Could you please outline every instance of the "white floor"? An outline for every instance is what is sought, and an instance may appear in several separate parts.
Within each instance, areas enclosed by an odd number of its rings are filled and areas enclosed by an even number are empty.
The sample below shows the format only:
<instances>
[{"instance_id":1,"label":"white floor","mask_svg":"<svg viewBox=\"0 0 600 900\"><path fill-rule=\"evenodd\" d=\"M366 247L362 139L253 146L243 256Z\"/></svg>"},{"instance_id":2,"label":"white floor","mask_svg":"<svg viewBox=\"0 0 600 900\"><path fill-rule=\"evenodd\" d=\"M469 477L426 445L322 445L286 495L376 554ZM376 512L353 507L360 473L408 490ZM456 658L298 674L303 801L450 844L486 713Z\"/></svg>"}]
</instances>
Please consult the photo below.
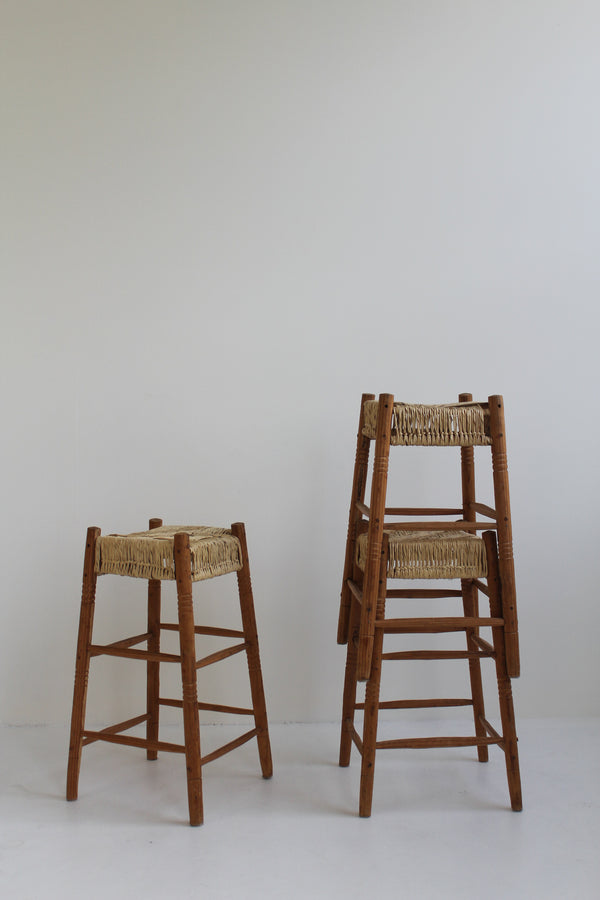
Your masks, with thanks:
<instances>
[{"instance_id":1,"label":"white floor","mask_svg":"<svg viewBox=\"0 0 600 900\"><path fill-rule=\"evenodd\" d=\"M337 725L283 725L271 727L275 774L270 782L260 778L254 741L206 767L204 774L205 825L197 829L188 827L183 757L164 753L157 762L145 762L144 752L97 743L84 752L78 802L68 803L63 799L67 734L60 728L0 728L0 897L18 900L49 898L216 898L419 898L477 897L494 898L600 898L600 719L557 720L523 720L519 723L524 813L510 811L502 755L493 747L488 765L477 764L472 750L386 751L378 754L373 815L368 821L357 817L359 761L355 751L349 770L337 767ZM203 751L229 739L232 727L212 726L203 730Z\"/></svg>"}]
</instances>

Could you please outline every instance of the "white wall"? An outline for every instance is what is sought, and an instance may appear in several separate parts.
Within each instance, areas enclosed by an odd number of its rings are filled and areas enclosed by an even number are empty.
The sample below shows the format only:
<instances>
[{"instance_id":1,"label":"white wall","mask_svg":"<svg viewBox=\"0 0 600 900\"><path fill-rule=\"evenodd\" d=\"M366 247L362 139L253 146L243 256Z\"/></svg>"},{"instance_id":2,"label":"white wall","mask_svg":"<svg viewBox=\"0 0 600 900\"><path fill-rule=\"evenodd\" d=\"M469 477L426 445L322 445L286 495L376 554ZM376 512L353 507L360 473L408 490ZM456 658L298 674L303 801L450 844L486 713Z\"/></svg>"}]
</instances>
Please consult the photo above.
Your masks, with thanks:
<instances>
[{"instance_id":1,"label":"white wall","mask_svg":"<svg viewBox=\"0 0 600 900\"><path fill-rule=\"evenodd\" d=\"M520 715L598 714L597 588L593 582L600 529L591 505L598 497L597 330L600 127L598 113L600 10L595 2L560 0L364 2L360 0L216 0L209 2L142 0L4 0L0 17L4 197L2 204L2 630L0 720L11 723L69 720L84 534L89 523L108 531L139 530L154 515L173 523L247 524L270 714L273 721L336 719L341 695L343 652L334 641L359 395L367 389L421 402L452 401L459 391L505 394L507 410L524 674L515 687ZM109 578L100 583L99 636L136 633L144 600L126 600L131 583ZM120 715L139 691L141 673L113 673L93 692L98 716ZM217 689L229 693L244 674L223 664L211 677ZM197 595L213 612L226 598L216 583Z\"/></svg>"}]
</instances>

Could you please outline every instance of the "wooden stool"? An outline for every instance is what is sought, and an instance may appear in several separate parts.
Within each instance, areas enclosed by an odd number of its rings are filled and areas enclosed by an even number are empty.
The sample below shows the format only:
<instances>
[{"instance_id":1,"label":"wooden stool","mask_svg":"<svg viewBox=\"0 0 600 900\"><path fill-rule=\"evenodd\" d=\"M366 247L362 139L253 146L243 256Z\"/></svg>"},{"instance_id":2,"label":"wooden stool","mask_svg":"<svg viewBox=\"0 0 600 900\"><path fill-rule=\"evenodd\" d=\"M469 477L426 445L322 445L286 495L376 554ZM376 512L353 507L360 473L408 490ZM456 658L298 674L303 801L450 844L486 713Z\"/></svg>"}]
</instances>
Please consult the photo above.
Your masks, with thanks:
<instances>
[{"instance_id":1,"label":"wooden stool","mask_svg":"<svg viewBox=\"0 0 600 900\"><path fill-rule=\"evenodd\" d=\"M340 766L349 766L352 742L362 755L360 816L370 816L376 751L380 749L477 746L479 761L488 760L488 744L498 744L505 754L509 791L513 810L522 809L517 743L510 678L520 675L511 523L502 396L492 396L484 403L473 403L471 394L461 394L457 403L440 406L395 403L392 394L381 394L377 402L372 394L362 396L337 641L348 644L343 702ZM390 446L459 447L461 456L462 502L454 508L413 508L386 506ZM391 660L441 660L468 659L471 693L469 699L408 699L380 702L381 662ZM378 710L445 707L472 706L474 718L475 737L438 737L377 741ZM461 597L464 615L457 617L386 618L386 599ZM415 650L383 653L384 635L465 632L467 650ZM498 733L485 718L480 659L495 659L502 734ZM474 446L490 447L493 470L494 507L475 501ZM460 579L460 589L388 588L388 579ZM370 444L375 442L369 507L365 503ZM478 592L489 597L490 617L479 616ZM355 710L364 710L363 734L361 739L354 725ZM366 681L365 703L356 703L357 681ZM480 636L481 627L491 628L491 643ZM410 521L389 521L408 516Z\"/></svg>"},{"instance_id":2,"label":"wooden stool","mask_svg":"<svg viewBox=\"0 0 600 900\"><path fill-rule=\"evenodd\" d=\"M82 747L99 740L146 749L147 759L156 760L158 750L184 753L186 758L190 825L200 825L203 820L202 785L202 766L256 737L263 777L272 776L272 763L244 524L233 524L230 530L206 527L162 527L162 519L151 519L149 531L125 535L101 536L99 528L88 528L85 554L67 780L67 800L77 799ZM144 660L147 665L147 706L144 714L98 731L85 730L85 710L90 658L105 655ZM97 575L115 574L148 579L148 627L145 633L102 646L91 643ZM252 703L252 709L197 702L197 670L245 650L247 655ZM243 630L195 626L192 599L192 583L225 574L236 571ZM254 728L206 756L200 756L199 709L254 717ZM158 738L160 705L183 708L184 745L162 742ZM181 663L182 699L164 699L159 696L159 670L161 662ZM161 580L177 580L178 623L162 623L161 612ZM238 643L201 659L196 658L195 634L242 639ZM160 630L179 631L180 654L160 653ZM146 738L128 736L121 733L144 722L146 726ZM147 650L131 648L147 641Z\"/></svg>"}]
</instances>

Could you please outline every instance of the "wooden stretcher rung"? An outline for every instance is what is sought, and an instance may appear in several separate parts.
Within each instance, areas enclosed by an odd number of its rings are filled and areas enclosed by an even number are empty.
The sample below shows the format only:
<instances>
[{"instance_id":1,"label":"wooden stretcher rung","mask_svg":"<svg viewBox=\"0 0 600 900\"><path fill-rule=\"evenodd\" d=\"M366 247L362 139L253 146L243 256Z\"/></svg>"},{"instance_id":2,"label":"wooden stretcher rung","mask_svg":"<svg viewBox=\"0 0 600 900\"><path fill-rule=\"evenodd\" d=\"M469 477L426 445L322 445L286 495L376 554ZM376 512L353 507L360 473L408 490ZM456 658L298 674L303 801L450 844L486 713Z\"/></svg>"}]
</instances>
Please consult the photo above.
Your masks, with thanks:
<instances>
[{"instance_id":1,"label":"wooden stretcher rung","mask_svg":"<svg viewBox=\"0 0 600 900\"><path fill-rule=\"evenodd\" d=\"M152 636L148 632L110 643L107 647L118 649L126 649L139 643L146 641Z\"/></svg>"},{"instance_id":2,"label":"wooden stretcher rung","mask_svg":"<svg viewBox=\"0 0 600 900\"><path fill-rule=\"evenodd\" d=\"M463 512L463 508L402 508L394 507L392 508L385 508L385 515L396 516L406 515L410 516L419 515L423 515L427 516L432 515L457 515L462 516Z\"/></svg>"},{"instance_id":3,"label":"wooden stretcher rung","mask_svg":"<svg viewBox=\"0 0 600 900\"><path fill-rule=\"evenodd\" d=\"M241 715L254 715L254 710L250 708L246 708L224 705L214 704L202 702L198 702L197 705L199 710L215 712L226 713ZM183 701L175 699L160 698L158 702L160 705L177 708L183 708Z\"/></svg>"},{"instance_id":4,"label":"wooden stretcher rung","mask_svg":"<svg viewBox=\"0 0 600 900\"><path fill-rule=\"evenodd\" d=\"M355 728L352 725L352 739L360 754L363 755L363 742Z\"/></svg>"},{"instance_id":5,"label":"wooden stretcher rung","mask_svg":"<svg viewBox=\"0 0 600 900\"><path fill-rule=\"evenodd\" d=\"M209 754L201 758L201 765L204 765L212 761L241 746L259 734L258 729L256 728L231 741Z\"/></svg>"},{"instance_id":6,"label":"wooden stretcher rung","mask_svg":"<svg viewBox=\"0 0 600 900\"><path fill-rule=\"evenodd\" d=\"M448 522L421 521L415 522L385 523L384 529L388 531L458 531L495 530L498 526L493 522L470 521Z\"/></svg>"},{"instance_id":7,"label":"wooden stretcher rung","mask_svg":"<svg viewBox=\"0 0 600 900\"><path fill-rule=\"evenodd\" d=\"M482 652L482 656L483 655L494 658L496 656L494 648L490 643L482 638L476 634L471 634L470 637L471 642L478 646Z\"/></svg>"},{"instance_id":8,"label":"wooden stretcher rung","mask_svg":"<svg viewBox=\"0 0 600 900\"><path fill-rule=\"evenodd\" d=\"M432 617L430 618L401 618L376 620L375 627L383 629L385 633L440 633L465 630L473 628L486 627L502 627L505 621L501 618L483 617Z\"/></svg>"},{"instance_id":9,"label":"wooden stretcher rung","mask_svg":"<svg viewBox=\"0 0 600 900\"><path fill-rule=\"evenodd\" d=\"M489 590L488 586L479 579L474 579L473 583L477 590L481 591L485 596L489 597Z\"/></svg>"},{"instance_id":10,"label":"wooden stretcher rung","mask_svg":"<svg viewBox=\"0 0 600 900\"><path fill-rule=\"evenodd\" d=\"M91 656L95 656L104 655L141 660L149 662L167 662L172 663L181 661L181 657L177 654L127 649L123 649L110 645L90 645L89 650Z\"/></svg>"},{"instance_id":11,"label":"wooden stretcher rung","mask_svg":"<svg viewBox=\"0 0 600 900\"><path fill-rule=\"evenodd\" d=\"M497 513L495 509L490 506L477 502L473 503L469 504L469 508L475 512L494 519L497 517Z\"/></svg>"},{"instance_id":12,"label":"wooden stretcher rung","mask_svg":"<svg viewBox=\"0 0 600 900\"><path fill-rule=\"evenodd\" d=\"M456 660L486 658L494 656L493 647L490 651L486 650L476 651L441 651L433 650L403 651L383 653L382 660L394 661L395 660Z\"/></svg>"},{"instance_id":13,"label":"wooden stretcher rung","mask_svg":"<svg viewBox=\"0 0 600 900\"><path fill-rule=\"evenodd\" d=\"M244 632L240 630L229 629L205 626L195 626L194 629L195 634L223 637L245 637ZM175 631L179 632L179 625L176 623L161 623L160 626L161 630Z\"/></svg>"},{"instance_id":14,"label":"wooden stretcher rung","mask_svg":"<svg viewBox=\"0 0 600 900\"><path fill-rule=\"evenodd\" d=\"M146 713L103 729L99 732L96 733L100 735L115 734L130 729L148 720L148 714ZM85 746L97 740L103 739L100 737L90 737L82 740L82 745ZM87 733L91 735L92 731Z\"/></svg>"},{"instance_id":15,"label":"wooden stretcher rung","mask_svg":"<svg viewBox=\"0 0 600 900\"><path fill-rule=\"evenodd\" d=\"M378 704L378 709L407 709L430 708L455 707L472 706L473 702L471 698L462 699L441 698L437 699L424 699L385 701ZM355 704L355 709L362 710L365 708L365 702Z\"/></svg>"},{"instance_id":16,"label":"wooden stretcher rung","mask_svg":"<svg viewBox=\"0 0 600 900\"><path fill-rule=\"evenodd\" d=\"M359 603L362 603L363 592L357 583L350 579L347 582L348 587L352 594Z\"/></svg>"},{"instance_id":17,"label":"wooden stretcher rung","mask_svg":"<svg viewBox=\"0 0 600 900\"><path fill-rule=\"evenodd\" d=\"M393 589L386 591L386 598L391 599L434 599L454 597L462 597L462 591L457 589L432 589L414 588L412 589Z\"/></svg>"},{"instance_id":18,"label":"wooden stretcher rung","mask_svg":"<svg viewBox=\"0 0 600 900\"><path fill-rule=\"evenodd\" d=\"M405 515L410 516L434 516L455 515L462 516L463 512L463 508L422 508L386 507L384 512L385 516L401 516ZM362 501L356 501L356 509L369 519L370 516L370 507ZM487 513L482 514L487 515Z\"/></svg>"},{"instance_id":19,"label":"wooden stretcher rung","mask_svg":"<svg viewBox=\"0 0 600 900\"><path fill-rule=\"evenodd\" d=\"M83 733L84 738L90 738L93 740L101 740L117 744L158 751L184 753L185 751L185 746L156 740L151 740L118 734L110 733L104 731L98 732L85 730Z\"/></svg>"},{"instance_id":20,"label":"wooden stretcher rung","mask_svg":"<svg viewBox=\"0 0 600 900\"><path fill-rule=\"evenodd\" d=\"M203 658L196 662L196 669L199 669L217 662L232 656L246 649L247 645L245 642L244 642L211 654Z\"/></svg>"},{"instance_id":21,"label":"wooden stretcher rung","mask_svg":"<svg viewBox=\"0 0 600 900\"><path fill-rule=\"evenodd\" d=\"M478 717L480 722L490 736L496 739L496 742L504 751L505 747L504 740L492 726L483 715Z\"/></svg>"},{"instance_id":22,"label":"wooden stretcher rung","mask_svg":"<svg viewBox=\"0 0 600 900\"><path fill-rule=\"evenodd\" d=\"M429 737L427 738L421 738L379 741L375 745L377 750L384 749L417 749L480 746L500 743L497 739L492 737L483 738L475 737Z\"/></svg>"}]
</instances>

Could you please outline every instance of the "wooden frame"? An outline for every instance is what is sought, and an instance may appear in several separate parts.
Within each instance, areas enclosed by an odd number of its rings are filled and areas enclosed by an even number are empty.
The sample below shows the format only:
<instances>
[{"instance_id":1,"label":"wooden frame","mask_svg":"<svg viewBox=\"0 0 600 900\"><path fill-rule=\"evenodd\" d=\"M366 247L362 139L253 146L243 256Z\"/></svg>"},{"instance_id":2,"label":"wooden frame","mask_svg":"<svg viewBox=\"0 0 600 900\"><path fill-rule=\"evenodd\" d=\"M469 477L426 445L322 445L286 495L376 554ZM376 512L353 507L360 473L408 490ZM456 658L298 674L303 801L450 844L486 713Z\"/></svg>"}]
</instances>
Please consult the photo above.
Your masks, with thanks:
<instances>
[{"instance_id":1,"label":"wooden frame","mask_svg":"<svg viewBox=\"0 0 600 900\"><path fill-rule=\"evenodd\" d=\"M256 737L263 777L270 778L273 770L245 529L243 523L233 523L231 531L240 543L242 567L237 574L242 629L238 630L195 625L192 594L192 572L189 535L181 531L174 535L174 552L178 615L177 623L161 622L161 583L155 579L148 582L148 621L147 632L106 645L93 645L92 635L97 577L94 568L96 543L101 529L93 527L87 531L68 764L66 797L69 801L77 799L82 748L98 740L146 749L147 760L156 760L159 750L184 754L186 761L189 819L191 826L203 823L202 766ZM86 696L91 659L100 655L117 656L145 661L147 670L146 713L98 731L85 729ZM252 701L251 708L199 702L197 694L197 670L239 653L246 652ZM200 709L254 717L254 727L206 756L201 755L199 717ZM159 741L159 706L182 708L184 727L184 744ZM160 698L160 663L179 663L182 677L182 698ZM238 643L200 659L196 655L196 634L205 634L235 639ZM179 654L160 652L160 634L162 630L178 631L179 635ZM135 737L122 733L145 722L146 738ZM162 519L150 519L150 529L162 526ZM132 649L144 641L148 645L146 650Z\"/></svg>"},{"instance_id":2,"label":"wooden frame","mask_svg":"<svg viewBox=\"0 0 600 900\"><path fill-rule=\"evenodd\" d=\"M363 436L364 403L375 399L371 393L362 395L339 619L338 642L347 644L339 765L349 766L352 744L356 745L362 757L359 815L368 817L371 812L376 750L406 747L476 746L480 762L487 762L489 744L498 744L505 753L511 805L515 811L522 808L516 737L510 680L519 673L517 624L503 402L501 395L490 396L482 406L488 410L494 490L494 507L476 500L474 446L460 446L462 504L453 508L414 508L386 506L387 485L394 395L380 394L374 442L370 504L364 503L371 440ZM388 589L388 535L396 531L423 531L427 530L476 533L482 531L488 568L487 585L478 578L461 578L460 590L422 588ZM382 661L411 659L432 660L466 659L469 667L470 698L444 698L379 702ZM377 742L378 709L432 708L446 706L472 706L475 735L471 737L424 738ZM461 597L463 616L410 618L386 618L386 599ZM466 650L419 650L383 653L385 634L446 633L464 631ZM499 735L486 720L480 660L488 658L495 660L503 735ZM355 561L358 536L367 532L367 549L363 572ZM489 597L490 616L479 615L479 592ZM354 725L355 710L364 710L363 735L359 735ZM356 701L358 681L366 681L364 704ZM492 643L481 636L481 628L491 628ZM460 394L459 402L472 403L472 394ZM389 517L410 516L409 521L392 522ZM440 515L455 517L453 522L439 522Z\"/></svg>"}]
</instances>

